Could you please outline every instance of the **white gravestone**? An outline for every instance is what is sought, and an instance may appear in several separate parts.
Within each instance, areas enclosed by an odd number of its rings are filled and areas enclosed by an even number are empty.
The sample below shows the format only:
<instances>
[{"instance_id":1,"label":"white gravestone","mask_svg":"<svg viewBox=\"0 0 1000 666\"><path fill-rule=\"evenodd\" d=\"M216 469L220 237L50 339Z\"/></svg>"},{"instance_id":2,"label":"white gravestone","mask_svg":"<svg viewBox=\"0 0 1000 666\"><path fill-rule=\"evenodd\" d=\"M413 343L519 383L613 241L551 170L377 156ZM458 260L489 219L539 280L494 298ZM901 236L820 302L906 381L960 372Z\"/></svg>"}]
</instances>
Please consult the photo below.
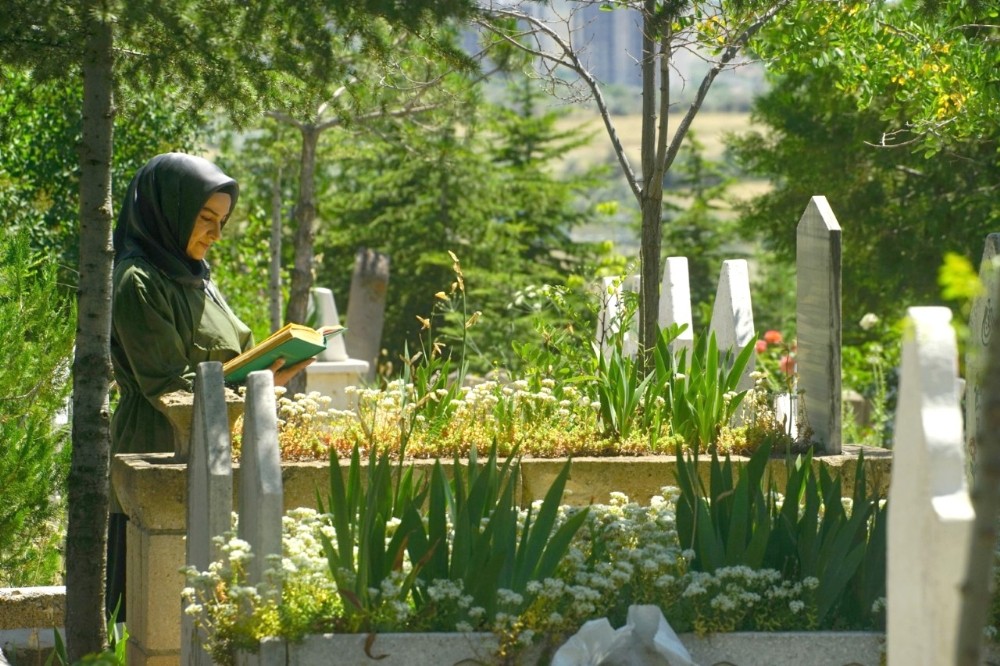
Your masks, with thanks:
<instances>
[{"instance_id":1,"label":"white gravestone","mask_svg":"<svg viewBox=\"0 0 1000 666\"><path fill-rule=\"evenodd\" d=\"M825 197L813 196L798 224L796 261L797 281L796 313L797 341L796 363L798 374L798 387L804 408L805 426L811 428L814 439L826 454L839 454L842 448L841 417L841 229Z\"/></svg>"},{"instance_id":2,"label":"white gravestone","mask_svg":"<svg viewBox=\"0 0 1000 666\"><path fill-rule=\"evenodd\" d=\"M977 446L976 439L978 424L982 409L981 404L982 373L986 370L989 343L998 323L998 307L1000 307L1000 271L996 270L1000 262L1000 233L987 235L979 273L982 291L973 301L969 323L969 334L966 349L965 415L967 451L970 476L975 463Z\"/></svg>"},{"instance_id":3,"label":"white gravestone","mask_svg":"<svg viewBox=\"0 0 1000 666\"><path fill-rule=\"evenodd\" d=\"M248 581L252 586L262 582L264 570L269 566L268 557L282 553L281 528L283 509L283 491L278 443L276 404L272 372L259 370L248 375L240 470L238 534L240 538L250 544L253 556L248 567Z\"/></svg>"},{"instance_id":4,"label":"white gravestone","mask_svg":"<svg viewBox=\"0 0 1000 666\"><path fill-rule=\"evenodd\" d=\"M312 289L310 298L316 317L317 327L328 326L340 326L340 320L336 304L331 290L327 288L317 287ZM329 340L325 351L318 355L317 360L321 362L326 361L343 361L348 359L343 335L333 337Z\"/></svg>"},{"instance_id":5,"label":"white gravestone","mask_svg":"<svg viewBox=\"0 0 1000 666\"><path fill-rule=\"evenodd\" d=\"M611 348L610 341L625 327L622 337L622 357L635 357L638 349L637 330L637 311L628 323L624 321L626 311L623 292L628 291L634 293L638 293L640 282L640 275L632 275L623 278L605 277L601 278L601 302L596 333L597 341L603 355L607 358Z\"/></svg>"},{"instance_id":6,"label":"white gravestone","mask_svg":"<svg viewBox=\"0 0 1000 666\"><path fill-rule=\"evenodd\" d=\"M723 352L729 352L733 358L740 353L747 344L751 344L756 338L752 308L747 260L724 260L720 273L709 332L715 334L718 349ZM737 385L737 391L749 390L754 386L750 376L755 368L755 360L752 354Z\"/></svg>"},{"instance_id":7,"label":"white gravestone","mask_svg":"<svg viewBox=\"0 0 1000 666\"><path fill-rule=\"evenodd\" d=\"M658 322L661 329L665 329L674 324L682 325L686 324L687 328L671 343L671 350L675 355L685 348L690 355L693 345L693 332L688 263L687 257L668 257L665 264L662 282L659 305Z\"/></svg>"},{"instance_id":8,"label":"white gravestone","mask_svg":"<svg viewBox=\"0 0 1000 666\"><path fill-rule=\"evenodd\" d=\"M212 542L212 538L229 530L232 511L232 469L230 436L227 406L225 400L222 366L219 362L200 363L197 368L194 388L192 432L188 466L187 501L187 564L205 572L212 561L220 558L221 554ZM200 637L191 617L181 612L181 664L207 666L213 663L201 644Z\"/></svg>"},{"instance_id":9,"label":"white gravestone","mask_svg":"<svg viewBox=\"0 0 1000 666\"><path fill-rule=\"evenodd\" d=\"M335 409L347 410L354 407L353 400L346 389L362 385L369 375L370 365L367 361L349 358L346 349L345 337L357 334L349 329L342 334L329 339L326 350L319 355L317 360L306 368L306 393L315 392L331 398L330 406ZM314 288L311 293L311 297L316 315L316 327L339 326L340 320L332 291L325 288Z\"/></svg>"},{"instance_id":10,"label":"white gravestone","mask_svg":"<svg viewBox=\"0 0 1000 666\"><path fill-rule=\"evenodd\" d=\"M960 585L965 572L974 516L968 493L965 469L962 415L957 392L957 347L947 307L910 308L904 335L898 403L895 424L893 466L888 502L887 605L888 666L937 666L954 663L961 599Z\"/></svg>"}]
</instances>

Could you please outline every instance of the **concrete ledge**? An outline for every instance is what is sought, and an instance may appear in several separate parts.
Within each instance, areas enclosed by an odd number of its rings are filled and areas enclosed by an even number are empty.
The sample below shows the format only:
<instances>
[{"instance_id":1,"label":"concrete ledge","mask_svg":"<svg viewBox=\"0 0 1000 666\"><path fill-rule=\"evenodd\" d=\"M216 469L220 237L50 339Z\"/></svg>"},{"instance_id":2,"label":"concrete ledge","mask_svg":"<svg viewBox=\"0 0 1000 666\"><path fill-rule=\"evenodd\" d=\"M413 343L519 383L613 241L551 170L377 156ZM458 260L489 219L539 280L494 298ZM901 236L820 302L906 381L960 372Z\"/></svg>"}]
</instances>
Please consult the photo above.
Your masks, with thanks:
<instances>
[{"instance_id":1,"label":"concrete ledge","mask_svg":"<svg viewBox=\"0 0 1000 666\"><path fill-rule=\"evenodd\" d=\"M10 630L30 628L50 628L63 625L65 612L65 586L50 586L46 587L0 588L0 630Z\"/></svg>"},{"instance_id":2,"label":"concrete ledge","mask_svg":"<svg viewBox=\"0 0 1000 666\"><path fill-rule=\"evenodd\" d=\"M492 663L497 644L495 635L480 633L423 634L334 635L308 635L302 643L288 644L278 639L264 639L258 654L239 653L238 666L274 666L292 663L302 666L330 663L330 655L336 654L338 666L369 666L376 658L381 666L436 666L455 663ZM885 662L885 634L869 632L776 632L719 634L703 637L688 633L679 636L695 663L701 666L877 666ZM519 654L517 663L529 664L548 663L539 645Z\"/></svg>"},{"instance_id":3,"label":"concrete ledge","mask_svg":"<svg viewBox=\"0 0 1000 666\"><path fill-rule=\"evenodd\" d=\"M147 528L165 530L185 530L186 465L180 464L169 454L128 454L114 457L111 472L113 486L129 518ZM636 502L646 503L665 486L676 485L675 460L673 455L630 457L582 457L573 459L564 502L573 505L608 502L611 491L623 492ZM282 463L285 510L304 506L315 507L317 490L325 501L329 486L329 461ZM522 504L543 498L565 463L566 458L550 459L524 458L520 464ZM818 470L822 466L841 474L843 495L851 496L861 447L845 445L843 454L813 457L813 467ZM891 474L892 454L890 450L864 447L865 467L868 478L883 494L887 494ZM784 489L785 463L783 458L773 458L769 464L769 473L780 491ZM699 461L699 473L707 482L711 460L703 455ZM434 460L414 460L415 468L431 469ZM239 465L234 465L234 498L238 496ZM442 465L450 475L451 460L441 460ZM745 462L746 458L734 457L734 463ZM346 470L347 461L341 461L342 470Z\"/></svg>"},{"instance_id":4,"label":"concrete ledge","mask_svg":"<svg viewBox=\"0 0 1000 666\"><path fill-rule=\"evenodd\" d=\"M15 665L43 665L54 646L53 629L62 632L65 613L65 587L61 586L46 587L0 588L0 666Z\"/></svg>"}]
</instances>

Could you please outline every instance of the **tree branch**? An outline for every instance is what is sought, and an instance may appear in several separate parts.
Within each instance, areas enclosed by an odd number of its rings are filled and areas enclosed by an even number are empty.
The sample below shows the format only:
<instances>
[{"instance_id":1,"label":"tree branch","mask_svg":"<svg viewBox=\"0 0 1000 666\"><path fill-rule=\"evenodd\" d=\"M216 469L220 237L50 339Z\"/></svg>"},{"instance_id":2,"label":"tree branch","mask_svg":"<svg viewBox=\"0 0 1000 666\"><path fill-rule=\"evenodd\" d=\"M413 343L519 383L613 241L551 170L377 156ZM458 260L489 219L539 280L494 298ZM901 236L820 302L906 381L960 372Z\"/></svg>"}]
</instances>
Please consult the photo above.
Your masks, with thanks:
<instances>
[{"instance_id":1,"label":"tree branch","mask_svg":"<svg viewBox=\"0 0 1000 666\"><path fill-rule=\"evenodd\" d=\"M594 99L617 158L631 190L637 201L641 201L642 188L638 181L634 170L626 154L599 83L580 60L570 41L558 33L538 18L516 10L495 8L489 8L485 10L488 16L512 19L523 22L533 27L531 31L519 33L519 36L533 36L539 33L543 34L562 50L562 55L551 53L540 48L536 49L524 44L514 37L500 31L488 21L481 19L475 19L475 23L502 39L512 46L546 61L569 69L577 74L584 82Z\"/></svg>"},{"instance_id":2,"label":"tree branch","mask_svg":"<svg viewBox=\"0 0 1000 666\"><path fill-rule=\"evenodd\" d=\"M714 80L718 75L740 52L757 32L789 4L791 0L784 0L768 9L741 33L725 50L722 56L704 77L695 98L690 107L678 126L670 145L664 165L665 171L669 169L677 155L683 140L702 105Z\"/></svg>"}]
</instances>

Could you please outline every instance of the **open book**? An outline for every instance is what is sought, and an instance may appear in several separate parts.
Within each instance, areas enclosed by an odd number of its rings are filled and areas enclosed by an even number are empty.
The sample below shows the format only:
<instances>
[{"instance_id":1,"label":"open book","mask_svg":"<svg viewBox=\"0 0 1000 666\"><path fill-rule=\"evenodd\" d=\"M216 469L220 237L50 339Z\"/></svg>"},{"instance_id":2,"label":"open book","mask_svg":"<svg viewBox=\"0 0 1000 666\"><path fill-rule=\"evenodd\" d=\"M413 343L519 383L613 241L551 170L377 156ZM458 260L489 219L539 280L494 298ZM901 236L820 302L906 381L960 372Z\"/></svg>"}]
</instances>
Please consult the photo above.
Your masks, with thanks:
<instances>
[{"instance_id":1,"label":"open book","mask_svg":"<svg viewBox=\"0 0 1000 666\"><path fill-rule=\"evenodd\" d=\"M286 325L249 350L223 364L224 379L228 382L238 382L244 380L250 372L269 368L278 358L285 358L285 368L324 352L328 338L344 333L346 329L341 326L327 326L317 330L305 325L291 323Z\"/></svg>"}]
</instances>

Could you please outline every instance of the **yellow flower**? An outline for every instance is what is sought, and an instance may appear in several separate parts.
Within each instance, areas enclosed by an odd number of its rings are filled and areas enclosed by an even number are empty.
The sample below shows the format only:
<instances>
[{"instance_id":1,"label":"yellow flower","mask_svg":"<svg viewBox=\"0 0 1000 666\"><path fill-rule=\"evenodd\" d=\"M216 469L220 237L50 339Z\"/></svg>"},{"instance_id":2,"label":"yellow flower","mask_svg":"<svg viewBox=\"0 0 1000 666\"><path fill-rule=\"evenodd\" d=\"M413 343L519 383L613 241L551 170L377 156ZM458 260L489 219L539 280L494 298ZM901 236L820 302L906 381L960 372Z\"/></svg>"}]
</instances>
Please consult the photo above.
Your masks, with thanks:
<instances>
[{"instance_id":1,"label":"yellow flower","mask_svg":"<svg viewBox=\"0 0 1000 666\"><path fill-rule=\"evenodd\" d=\"M443 301L448 301L449 297L442 291L440 291L435 294L435 298L436 298Z\"/></svg>"},{"instance_id":2,"label":"yellow flower","mask_svg":"<svg viewBox=\"0 0 1000 666\"><path fill-rule=\"evenodd\" d=\"M425 330L429 329L431 324L429 319L416 315L416 319L417 318L421 325L421 330Z\"/></svg>"},{"instance_id":3,"label":"yellow flower","mask_svg":"<svg viewBox=\"0 0 1000 666\"><path fill-rule=\"evenodd\" d=\"M468 320L465 325L466 330L467 329L474 325L482 315L482 311L476 311Z\"/></svg>"}]
</instances>

